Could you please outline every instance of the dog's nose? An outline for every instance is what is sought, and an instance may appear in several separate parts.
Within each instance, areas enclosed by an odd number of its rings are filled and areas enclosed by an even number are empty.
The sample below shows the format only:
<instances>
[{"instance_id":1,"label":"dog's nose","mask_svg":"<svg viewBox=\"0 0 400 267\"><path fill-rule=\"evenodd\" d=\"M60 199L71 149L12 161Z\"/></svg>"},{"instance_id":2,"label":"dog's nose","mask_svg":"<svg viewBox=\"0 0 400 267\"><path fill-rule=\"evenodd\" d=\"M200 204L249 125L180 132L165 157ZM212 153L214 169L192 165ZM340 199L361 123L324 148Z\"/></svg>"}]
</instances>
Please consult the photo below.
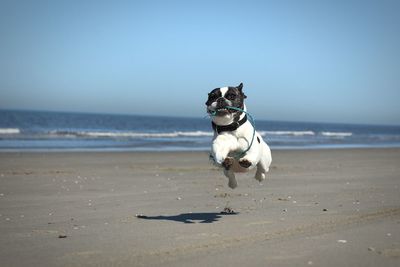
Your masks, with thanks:
<instances>
[{"instance_id":1,"label":"dog's nose","mask_svg":"<svg viewBox=\"0 0 400 267\"><path fill-rule=\"evenodd\" d=\"M220 105L224 105L226 102L224 98L222 97L221 97L217 99L217 104Z\"/></svg>"},{"instance_id":2,"label":"dog's nose","mask_svg":"<svg viewBox=\"0 0 400 267\"><path fill-rule=\"evenodd\" d=\"M227 104L224 98L222 97L220 97L217 101L217 108L225 108L225 107Z\"/></svg>"}]
</instances>

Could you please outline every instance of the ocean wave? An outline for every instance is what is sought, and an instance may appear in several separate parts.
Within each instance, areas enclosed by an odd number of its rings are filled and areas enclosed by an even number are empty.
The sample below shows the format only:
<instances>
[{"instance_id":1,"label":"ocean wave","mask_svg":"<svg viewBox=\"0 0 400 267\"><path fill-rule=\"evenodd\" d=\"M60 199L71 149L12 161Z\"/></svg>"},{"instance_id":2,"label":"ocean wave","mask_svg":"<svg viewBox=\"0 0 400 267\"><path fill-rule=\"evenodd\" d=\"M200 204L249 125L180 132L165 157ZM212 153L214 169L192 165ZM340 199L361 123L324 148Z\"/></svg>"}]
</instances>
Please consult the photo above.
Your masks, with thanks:
<instances>
[{"instance_id":1,"label":"ocean wave","mask_svg":"<svg viewBox=\"0 0 400 267\"><path fill-rule=\"evenodd\" d=\"M353 133L351 132L317 132L317 133L313 131L260 131L259 133L263 136L271 135L282 136L314 136L319 135L327 137L348 137L353 135Z\"/></svg>"},{"instance_id":2,"label":"ocean wave","mask_svg":"<svg viewBox=\"0 0 400 267\"><path fill-rule=\"evenodd\" d=\"M16 128L0 128L0 134L18 134L20 133L20 129Z\"/></svg>"},{"instance_id":3,"label":"ocean wave","mask_svg":"<svg viewBox=\"0 0 400 267\"><path fill-rule=\"evenodd\" d=\"M315 135L315 132L311 131L261 131L259 132L261 136L270 135L278 135L295 136L302 136L311 135L311 136Z\"/></svg>"},{"instance_id":4,"label":"ocean wave","mask_svg":"<svg viewBox=\"0 0 400 267\"><path fill-rule=\"evenodd\" d=\"M353 133L349 132L321 132L321 135L331 137L348 137L353 135Z\"/></svg>"},{"instance_id":5,"label":"ocean wave","mask_svg":"<svg viewBox=\"0 0 400 267\"><path fill-rule=\"evenodd\" d=\"M100 131L51 131L50 133L51 135L67 137L82 137L105 138L165 138L188 137L204 137L213 136L213 132L197 131L190 131L184 132L186 131L167 132L163 133L135 132L110 132L104 131L106 132Z\"/></svg>"}]
</instances>

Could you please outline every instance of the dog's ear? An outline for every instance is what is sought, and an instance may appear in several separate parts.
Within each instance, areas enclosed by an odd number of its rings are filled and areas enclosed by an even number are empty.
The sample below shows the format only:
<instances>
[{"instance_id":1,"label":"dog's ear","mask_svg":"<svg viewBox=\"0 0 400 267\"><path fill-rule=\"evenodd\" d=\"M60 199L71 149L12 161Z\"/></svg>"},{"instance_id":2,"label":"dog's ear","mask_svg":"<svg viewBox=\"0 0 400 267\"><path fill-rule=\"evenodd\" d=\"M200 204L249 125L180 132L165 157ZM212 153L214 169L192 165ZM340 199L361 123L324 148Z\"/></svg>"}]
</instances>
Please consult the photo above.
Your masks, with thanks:
<instances>
[{"instance_id":1,"label":"dog's ear","mask_svg":"<svg viewBox=\"0 0 400 267\"><path fill-rule=\"evenodd\" d=\"M243 83L241 83L236 87L242 94L244 99L248 97L243 93L242 88L243 90Z\"/></svg>"}]
</instances>

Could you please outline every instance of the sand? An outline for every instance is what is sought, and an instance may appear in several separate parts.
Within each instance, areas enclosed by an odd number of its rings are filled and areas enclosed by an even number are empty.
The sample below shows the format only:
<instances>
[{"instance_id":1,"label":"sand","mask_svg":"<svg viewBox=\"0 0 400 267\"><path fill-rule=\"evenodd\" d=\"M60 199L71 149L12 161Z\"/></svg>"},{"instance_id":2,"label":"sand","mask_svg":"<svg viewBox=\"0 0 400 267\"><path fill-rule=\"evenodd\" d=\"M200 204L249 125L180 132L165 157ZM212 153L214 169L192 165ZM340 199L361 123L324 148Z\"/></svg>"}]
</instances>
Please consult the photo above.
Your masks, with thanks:
<instances>
[{"instance_id":1,"label":"sand","mask_svg":"<svg viewBox=\"0 0 400 267\"><path fill-rule=\"evenodd\" d=\"M250 174L238 175L238 189L232 190L227 187L227 180L220 171L210 165L206 152L127 153L123 152L13 153L0 153L0 266L400 266L400 149L340 149L342 150L273 151L273 162L267 180L260 184ZM235 213L221 214L227 207Z\"/></svg>"}]
</instances>

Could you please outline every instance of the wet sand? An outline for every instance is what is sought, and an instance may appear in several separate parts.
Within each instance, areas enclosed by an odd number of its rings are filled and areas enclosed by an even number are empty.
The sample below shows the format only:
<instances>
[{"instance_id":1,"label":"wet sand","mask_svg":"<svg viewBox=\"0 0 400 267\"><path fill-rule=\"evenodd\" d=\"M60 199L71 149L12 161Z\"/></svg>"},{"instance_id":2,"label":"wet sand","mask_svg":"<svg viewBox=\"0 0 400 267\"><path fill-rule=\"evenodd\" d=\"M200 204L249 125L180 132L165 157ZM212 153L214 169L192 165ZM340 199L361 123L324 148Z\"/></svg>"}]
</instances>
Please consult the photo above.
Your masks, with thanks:
<instances>
[{"instance_id":1,"label":"wet sand","mask_svg":"<svg viewBox=\"0 0 400 267\"><path fill-rule=\"evenodd\" d=\"M0 153L0 266L400 266L400 149L343 149L338 150L314 150L272 151L273 161L267 180L260 184L253 178L254 172L238 176L238 188L234 190L228 188L226 179L221 172L209 164L207 152L126 153L122 152L14 153ZM235 213L221 214L225 208L232 209Z\"/></svg>"}]
</instances>

